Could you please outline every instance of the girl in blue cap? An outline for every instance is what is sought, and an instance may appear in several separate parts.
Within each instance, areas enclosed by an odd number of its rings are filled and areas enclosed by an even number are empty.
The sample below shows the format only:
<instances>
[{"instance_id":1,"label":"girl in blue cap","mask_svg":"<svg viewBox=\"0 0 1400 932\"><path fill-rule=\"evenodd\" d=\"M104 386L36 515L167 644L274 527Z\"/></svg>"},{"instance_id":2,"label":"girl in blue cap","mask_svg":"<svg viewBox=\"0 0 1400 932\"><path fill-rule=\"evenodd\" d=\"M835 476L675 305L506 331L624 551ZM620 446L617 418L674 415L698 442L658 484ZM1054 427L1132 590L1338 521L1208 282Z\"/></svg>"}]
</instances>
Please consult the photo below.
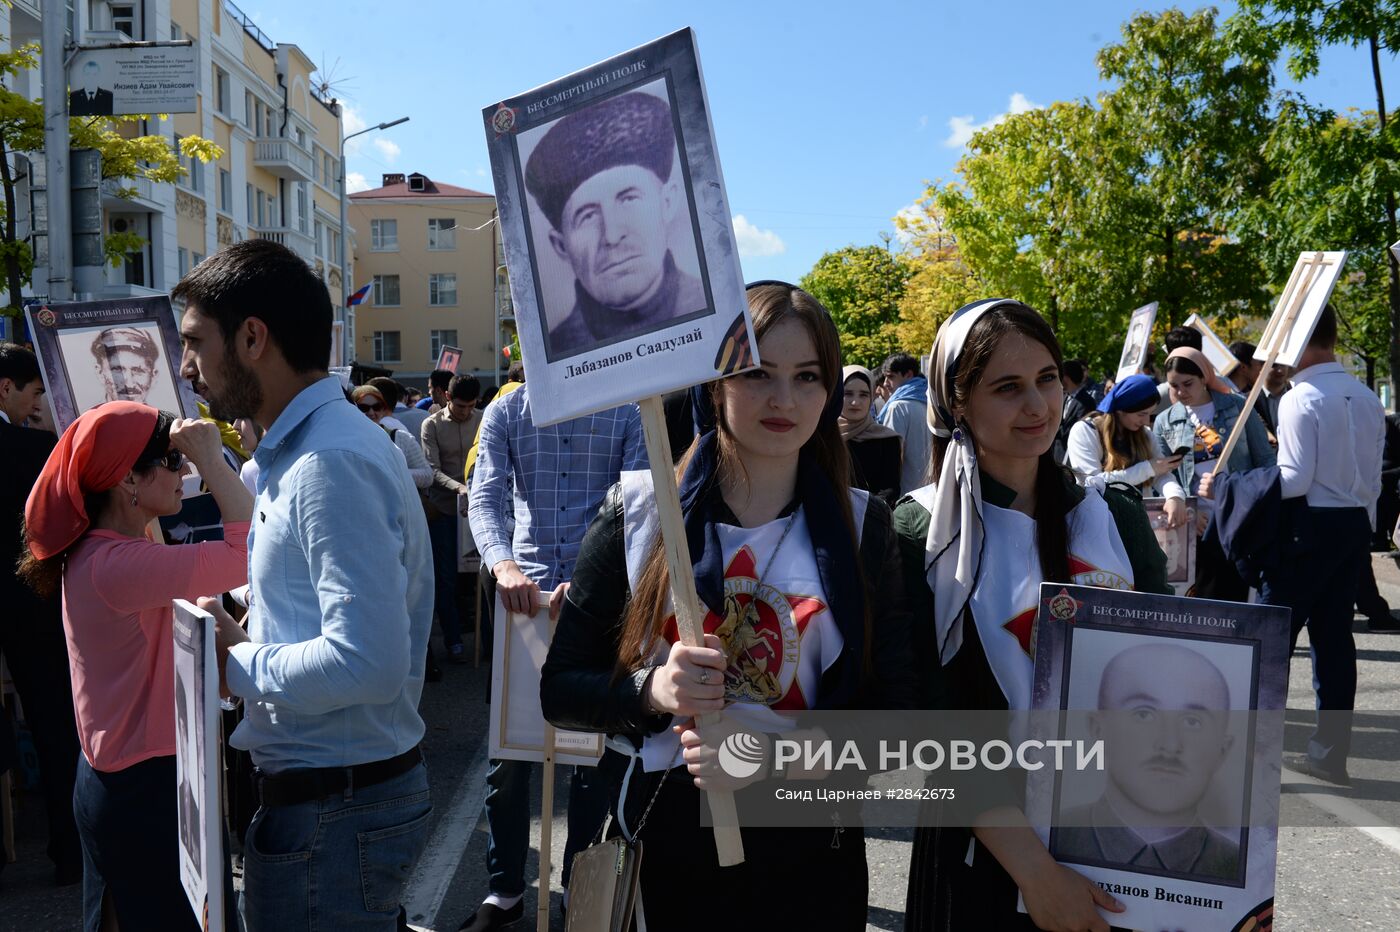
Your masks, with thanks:
<instances>
[{"instance_id":1,"label":"girl in blue cap","mask_svg":"<svg viewBox=\"0 0 1400 932\"><path fill-rule=\"evenodd\" d=\"M1097 412L1075 424L1070 431L1068 441L1068 463L1080 485L1102 491L1109 484L1121 484L1134 487L1145 496L1165 497L1168 527L1175 528L1186 520L1185 491L1172 471L1180 464L1181 457L1172 455L1151 428L1153 412L1159 401L1158 387L1148 375L1132 375L1116 384L1097 405Z\"/></svg>"}]
</instances>

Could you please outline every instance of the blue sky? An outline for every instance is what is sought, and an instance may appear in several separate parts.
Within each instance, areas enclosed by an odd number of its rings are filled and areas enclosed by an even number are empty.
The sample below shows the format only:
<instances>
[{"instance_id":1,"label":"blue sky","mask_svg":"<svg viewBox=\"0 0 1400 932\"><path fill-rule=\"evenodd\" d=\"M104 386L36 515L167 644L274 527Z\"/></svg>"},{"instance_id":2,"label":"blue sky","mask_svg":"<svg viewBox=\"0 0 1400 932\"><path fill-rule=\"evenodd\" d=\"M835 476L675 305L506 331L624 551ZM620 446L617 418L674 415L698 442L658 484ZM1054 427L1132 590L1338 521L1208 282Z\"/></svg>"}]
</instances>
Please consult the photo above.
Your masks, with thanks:
<instances>
[{"instance_id":1,"label":"blue sky","mask_svg":"<svg viewBox=\"0 0 1400 932\"><path fill-rule=\"evenodd\" d=\"M917 199L928 180L949 179L971 129L1016 108L1091 96L1105 88L1094 68L1094 52L1120 36L1120 26L1136 10L1166 7L1099 0L965 3L865 1L855 4L713 0L688 4L626 0L586 3L419 0L395 4L350 0L265 4L243 0L242 7L274 41L295 43L329 72L349 110L346 131L407 115L412 122L353 140L347 164L352 181L376 187L384 171L420 171L439 181L491 190L481 108L687 25L695 28L746 279L775 278L797 281L826 250L876 242L897 212ZM1325 51L1320 75L1300 88L1312 101L1336 108L1375 108L1369 62L1363 51L1336 47ZM1382 63L1391 107L1400 99L1400 66L1390 59Z\"/></svg>"}]
</instances>

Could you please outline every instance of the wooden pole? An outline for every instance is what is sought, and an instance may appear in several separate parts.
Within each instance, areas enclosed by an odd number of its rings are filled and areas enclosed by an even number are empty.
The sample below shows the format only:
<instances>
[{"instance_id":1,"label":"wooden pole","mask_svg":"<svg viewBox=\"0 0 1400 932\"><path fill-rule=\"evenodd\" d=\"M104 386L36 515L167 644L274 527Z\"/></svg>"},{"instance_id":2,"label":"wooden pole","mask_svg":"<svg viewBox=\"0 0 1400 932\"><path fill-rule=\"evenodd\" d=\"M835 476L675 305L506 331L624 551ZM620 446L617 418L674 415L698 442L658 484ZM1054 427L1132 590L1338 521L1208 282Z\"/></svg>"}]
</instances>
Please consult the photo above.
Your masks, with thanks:
<instances>
[{"instance_id":1,"label":"wooden pole","mask_svg":"<svg viewBox=\"0 0 1400 932\"><path fill-rule=\"evenodd\" d=\"M1218 459L1213 473L1218 476L1227 471L1229 459L1253 411L1267 375L1290 337L1299 312L1310 291L1318 270L1323 266L1332 264L1324 261L1322 252L1316 252L1311 262L1297 264L1280 300L1289 302L1286 312L1277 322L1271 321L1264 334L1263 343L1269 346L1269 354L1259 377L1255 379L1240 416Z\"/></svg>"},{"instance_id":2,"label":"wooden pole","mask_svg":"<svg viewBox=\"0 0 1400 932\"><path fill-rule=\"evenodd\" d=\"M539 889L537 901L537 932L548 932L550 924L550 906L552 883L552 817L554 797L555 741L555 727L545 720L543 743L541 833L539 853ZM544 611L548 612L549 593L540 591L539 602ZM549 619L547 623L551 642L555 626L555 619Z\"/></svg>"},{"instance_id":3,"label":"wooden pole","mask_svg":"<svg viewBox=\"0 0 1400 932\"><path fill-rule=\"evenodd\" d=\"M645 439L653 482L661 536L667 563L678 634L682 642L689 646L703 646L703 612L699 603L674 471L662 400L660 396L651 396L639 402ZM733 793L728 792L706 791L713 823L719 865L732 866L743 862L744 856ZM717 722L718 714L699 716L698 724L709 725Z\"/></svg>"}]
</instances>

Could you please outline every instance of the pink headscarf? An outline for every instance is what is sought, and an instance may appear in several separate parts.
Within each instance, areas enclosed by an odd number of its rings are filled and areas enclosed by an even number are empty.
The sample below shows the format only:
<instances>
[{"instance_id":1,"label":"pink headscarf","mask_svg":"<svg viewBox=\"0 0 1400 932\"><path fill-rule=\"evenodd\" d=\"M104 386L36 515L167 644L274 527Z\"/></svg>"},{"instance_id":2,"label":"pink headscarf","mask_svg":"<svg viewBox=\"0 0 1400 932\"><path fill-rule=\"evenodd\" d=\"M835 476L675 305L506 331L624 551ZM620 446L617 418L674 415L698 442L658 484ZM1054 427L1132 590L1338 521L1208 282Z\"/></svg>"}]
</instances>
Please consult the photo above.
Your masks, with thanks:
<instances>
[{"instance_id":1,"label":"pink headscarf","mask_svg":"<svg viewBox=\"0 0 1400 932\"><path fill-rule=\"evenodd\" d=\"M150 441L159 416L157 408L126 401L111 401L82 413L64 432L48 459L28 498L25 511L26 533L30 551L40 560L62 553L85 533L90 523L83 496L113 489L135 465L137 459Z\"/></svg>"},{"instance_id":2,"label":"pink headscarf","mask_svg":"<svg viewBox=\"0 0 1400 932\"><path fill-rule=\"evenodd\" d=\"M1193 363L1202 372L1204 382L1208 388L1222 394L1231 394L1233 389L1219 377L1209 360L1202 352L1191 347L1182 346L1172 351L1167 357L1167 362L1174 358L1185 358Z\"/></svg>"}]
</instances>

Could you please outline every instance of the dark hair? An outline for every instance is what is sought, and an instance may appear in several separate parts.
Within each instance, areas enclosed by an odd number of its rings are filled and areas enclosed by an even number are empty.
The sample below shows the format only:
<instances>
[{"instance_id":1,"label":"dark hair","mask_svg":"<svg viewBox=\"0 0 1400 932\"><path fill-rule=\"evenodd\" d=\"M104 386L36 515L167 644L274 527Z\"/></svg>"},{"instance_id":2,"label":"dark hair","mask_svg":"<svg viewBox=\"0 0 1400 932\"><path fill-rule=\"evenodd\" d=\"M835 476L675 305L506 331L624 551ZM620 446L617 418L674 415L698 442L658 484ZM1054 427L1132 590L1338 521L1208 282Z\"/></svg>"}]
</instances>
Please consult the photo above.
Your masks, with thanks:
<instances>
[{"instance_id":1,"label":"dark hair","mask_svg":"<svg viewBox=\"0 0 1400 932\"><path fill-rule=\"evenodd\" d=\"M1084 382L1087 374L1087 364L1082 360L1067 360L1062 363L1061 369L1062 375L1070 381L1076 384L1080 384Z\"/></svg>"},{"instance_id":2,"label":"dark hair","mask_svg":"<svg viewBox=\"0 0 1400 932\"><path fill-rule=\"evenodd\" d=\"M1198 330L1188 327L1178 327L1168 331L1164 338L1164 343L1168 353L1183 346L1202 351L1203 341L1202 334Z\"/></svg>"},{"instance_id":3,"label":"dark hair","mask_svg":"<svg viewBox=\"0 0 1400 932\"><path fill-rule=\"evenodd\" d=\"M367 380L365 384L377 390L391 411L395 408L401 397L400 385L392 379L380 376Z\"/></svg>"},{"instance_id":4,"label":"dark hair","mask_svg":"<svg viewBox=\"0 0 1400 932\"><path fill-rule=\"evenodd\" d=\"M41 378L41 371L37 357L31 350L14 343L0 342L0 378L9 378L17 388L22 390L35 380Z\"/></svg>"},{"instance_id":5,"label":"dark hair","mask_svg":"<svg viewBox=\"0 0 1400 932\"><path fill-rule=\"evenodd\" d=\"M507 371L507 381L525 382L525 372L523 362L515 362L510 365Z\"/></svg>"},{"instance_id":6,"label":"dark hair","mask_svg":"<svg viewBox=\"0 0 1400 932\"><path fill-rule=\"evenodd\" d=\"M324 372L329 365L333 317L330 293L308 264L288 248L269 240L252 239L230 245L208 257L179 281L171 293L172 300L183 301L217 321L225 342L233 340L239 327L251 316L261 320L289 366L297 373Z\"/></svg>"},{"instance_id":7,"label":"dark hair","mask_svg":"<svg viewBox=\"0 0 1400 932\"><path fill-rule=\"evenodd\" d=\"M1319 317L1316 325L1307 345L1321 349L1331 350L1335 348L1337 340L1337 317L1336 312L1332 304L1328 301Z\"/></svg>"},{"instance_id":8,"label":"dark hair","mask_svg":"<svg viewBox=\"0 0 1400 932\"><path fill-rule=\"evenodd\" d=\"M454 376L453 371L442 369L435 369L430 373L429 382L431 388L441 391L447 391Z\"/></svg>"},{"instance_id":9,"label":"dark hair","mask_svg":"<svg viewBox=\"0 0 1400 932\"><path fill-rule=\"evenodd\" d=\"M29 548L26 535L26 542L16 569L16 575L41 597L46 599L56 595L60 587L65 563L70 552L81 541L82 537L63 551L41 560L35 557ZM164 456L170 450L170 431L176 416L169 412L160 411L150 439L137 457L131 468L133 472L144 475L160 467L155 461ZM90 527L98 521L106 511L111 500L112 490L84 494L84 507Z\"/></svg>"},{"instance_id":10,"label":"dark hair","mask_svg":"<svg viewBox=\"0 0 1400 932\"><path fill-rule=\"evenodd\" d=\"M1257 349L1256 345L1246 341L1241 340L1233 342L1228 346L1229 350L1236 360L1243 366L1248 367L1252 366L1254 361L1253 356Z\"/></svg>"},{"instance_id":11,"label":"dark hair","mask_svg":"<svg viewBox=\"0 0 1400 932\"><path fill-rule=\"evenodd\" d=\"M481 389L480 381L474 376L465 374L454 376L447 390L452 399L470 403L474 403L480 395Z\"/></svg>"},{"instance_id":12,"label":"dark hair","mask_svg":"<svg viewBox=\"0 0 1400 932\"><path fill-rule=\"evenodd\" d=\"M494 400L500 390L498 386L487 386L477 401L477 405L479 409L484 409L490 402Z\"/></svg>"},{"instance_id":13,"label":"dark hair","mask_svg":"<svg viewBox=\"0 0 1400 932\"><path fill-rule=\"evenodd\" d=\"M985 313L969 330L953 377L952 406L964 410L972 392L979 383L996 347L1014 333L1041 344L1047 349L1057 366L1063 366L1062 350L1051 327L1036 310L1016 302L1006 302ZM1035 514L1037 543L1043 577L1046 582L1070 582L1068 516L1071 504L1067 490L1068 473L1055 459L1052 445L1048 445L1039 460L1035 485L1036 499ZM950 439L934 436L932 452L932 476L939 477ZM1055 405L1051 417L1059 418L1061 410ZM1052 439L1055 431L1051 429L1046 436Z\"/></svg>"},{"instance_id":14,"label":"dark hair","mask_svg":"<svg viewBox=\"0 0 1400 932\"><path fill-rule=\"evenodd\" d=\"M883 374L893 373L915 375L919 375L919 361L911 355L902 351L889 355L880 368Z\"/></svg>"},{"instance_id":15,"label":"dark hair","mask_svg":"<svg viewBox=\"0 0 1400 932\"><path fill-rule=\"evenodd\" d=\"M1167 373L1179 373L1183 375L1204 379L1204 374L1200 368L1193 362L1189 359L1184 357L1175 357L1168 360L1166 367Z\"/></svg>"}]
</instances>

